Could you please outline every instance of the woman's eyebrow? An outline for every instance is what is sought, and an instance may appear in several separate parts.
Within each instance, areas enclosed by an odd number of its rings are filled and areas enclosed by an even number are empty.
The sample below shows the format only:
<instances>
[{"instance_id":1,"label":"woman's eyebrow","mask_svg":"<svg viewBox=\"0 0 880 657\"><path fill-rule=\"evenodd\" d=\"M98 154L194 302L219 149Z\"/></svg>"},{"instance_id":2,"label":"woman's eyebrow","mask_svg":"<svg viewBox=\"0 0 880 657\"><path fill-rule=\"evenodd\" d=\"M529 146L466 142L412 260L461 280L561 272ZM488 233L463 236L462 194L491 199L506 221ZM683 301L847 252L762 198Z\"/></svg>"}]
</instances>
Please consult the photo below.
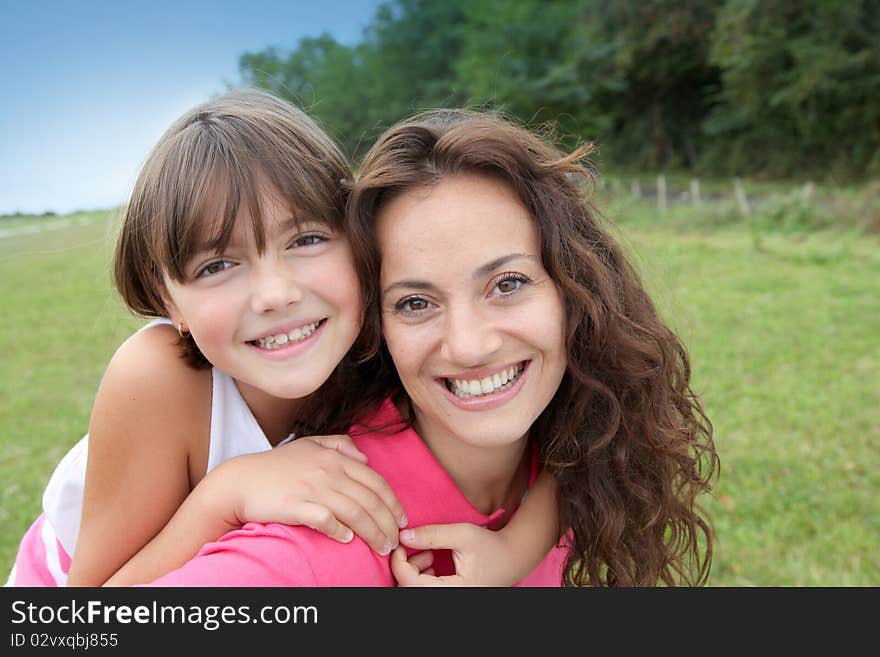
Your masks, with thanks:
<instances>
[{"instance_id":1,"label":"woman's eyebrow","mask_svg":"<svg viewBox=\"0 0 880 657\"><path fill-rule=\"evenodd\" d=\"M478 279L486 276L511 261L523 258L532 259L537 259L537 256L523 253L512 253L492 260L482 265L476 269L472 275L472 279ZM391 284L382 291L383 295L388 293L395 288L400 288L420 290L432 290L436 288L431 282L416 280L402 280Z\"/></svg>"},{"instance_id":2,"label":"woman's eyebrow","mask_svg":"<svg viewBox=\"0 0 880 657\"><path fill-rule=\"evenodd\" d=\"M522 258L536 259L536 256L523 253L513 253L495 259L479 267L474 273L472 279L481 278L491 273L497 269L511 261Z\"/></svg>"},{"instance_id":3,"label":"woman's eyebrow","mask_svg":"<svg viewBox=\"0 0 880 657\"><path fill-rule=\"evenodd\" d=\"M385 288L382 292L383 296L395 288L423 290L431 290L436 289L434 285L428 282L415 280L402 280L394 283Z\"/></svg>"}]
</instances>

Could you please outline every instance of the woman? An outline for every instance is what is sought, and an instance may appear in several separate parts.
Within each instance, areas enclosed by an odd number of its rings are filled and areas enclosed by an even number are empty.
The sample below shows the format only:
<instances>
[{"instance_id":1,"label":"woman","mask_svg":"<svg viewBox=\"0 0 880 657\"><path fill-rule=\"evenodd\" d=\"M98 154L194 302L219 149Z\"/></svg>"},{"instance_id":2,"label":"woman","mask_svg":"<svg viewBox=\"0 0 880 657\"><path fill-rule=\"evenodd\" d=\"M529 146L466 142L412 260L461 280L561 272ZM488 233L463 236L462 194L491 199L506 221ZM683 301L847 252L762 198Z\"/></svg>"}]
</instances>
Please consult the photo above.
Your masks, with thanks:
<instances>
[{"instance_id":1,"label":"woman","mask_svg":"<svg viewBox=\"0 0 880 657\"><path fill-rule=\"evenodd\" d=\"M566 156L530 133L492 115L447 110L418 116L388 130L367 155L354 191L348 231L359 265L368 314L363 337L374 347L365 368L361 418L353 433L356 444L396 493L411 523L470 522L494 527L504 523L526 493L541 461L558 481L557 517L565 536L522 584L623 586L706 582L712 553L712 537L696 496L708 490L718 465L709 422L689 385L689 364L685 348L663 322L620 248L600 225L580 185L590 177L579 162L589 152L585 146ZM207 546L187 565L155 582L159 585L392 585L391 560L374 554L358 538L344 546L303 527L251 523ZM425 569L437 576L451 573L449 554L439 551L433 558L411 557L410 572ZM399 550L394 567L407 572Z\"/></svg>"}]
</instances>

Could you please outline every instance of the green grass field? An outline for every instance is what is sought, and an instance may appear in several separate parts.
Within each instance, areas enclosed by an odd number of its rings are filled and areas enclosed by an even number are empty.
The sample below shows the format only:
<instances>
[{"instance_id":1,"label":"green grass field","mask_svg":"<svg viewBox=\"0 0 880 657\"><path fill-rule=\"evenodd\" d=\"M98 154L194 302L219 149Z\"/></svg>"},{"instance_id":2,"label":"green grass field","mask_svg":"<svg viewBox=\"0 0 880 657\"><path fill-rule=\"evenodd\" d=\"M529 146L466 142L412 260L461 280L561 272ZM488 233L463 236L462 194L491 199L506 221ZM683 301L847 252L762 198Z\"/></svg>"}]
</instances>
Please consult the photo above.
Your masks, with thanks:
<instances>
[{"instance_id":1,"label":"green grass field","mask_svg":"<svg viewBox=\"0 0 880 657\"><path fill-rule=\"evenodd\" d=\"M702 392L723 466L717 492L706 503L715 524L717 546L710 586L880 586L880 248L880 240L862 233L774 231L757 222L732 221L729 213L672 209L661 220L648 205L620 203L606 213L621 222L620 236L633 254L660 308L691 350L695 389ZM86 430L91 402L105 365L118 344L141 322L127 314L112 292L109 264L116 213L93 213L68 217L45 232L22 232L46 219L0 221L0 288L5 308L0 321L0 568L5 576L22 533L39 510L41 492L55 464Z\"/></svg>"}]
</instances>

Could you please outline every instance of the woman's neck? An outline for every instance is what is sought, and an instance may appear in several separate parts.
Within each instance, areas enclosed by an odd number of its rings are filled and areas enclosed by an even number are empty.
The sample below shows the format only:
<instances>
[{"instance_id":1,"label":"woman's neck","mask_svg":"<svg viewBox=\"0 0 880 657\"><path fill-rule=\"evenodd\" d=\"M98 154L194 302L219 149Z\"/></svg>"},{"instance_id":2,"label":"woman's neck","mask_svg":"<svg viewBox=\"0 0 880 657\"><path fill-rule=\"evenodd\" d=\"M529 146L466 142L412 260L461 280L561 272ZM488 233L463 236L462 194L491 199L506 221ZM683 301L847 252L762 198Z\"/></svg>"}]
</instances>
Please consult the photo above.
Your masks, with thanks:
<instances>
[{"instance_id":1,"label":"woman's neck","mask_svg":"<svg viewBox=\"0 0 880 657\"><path fill-rule=\"evenodd\" d=\"M415 413L413 426L422 440L471 504L481 513L488 515L500 508L510 511L518 505L528 486L528 470L529 462L526 451L527 435L506 445L480 446L468 443L443 428L424 421Z\"/></svg>"}]
</instances>

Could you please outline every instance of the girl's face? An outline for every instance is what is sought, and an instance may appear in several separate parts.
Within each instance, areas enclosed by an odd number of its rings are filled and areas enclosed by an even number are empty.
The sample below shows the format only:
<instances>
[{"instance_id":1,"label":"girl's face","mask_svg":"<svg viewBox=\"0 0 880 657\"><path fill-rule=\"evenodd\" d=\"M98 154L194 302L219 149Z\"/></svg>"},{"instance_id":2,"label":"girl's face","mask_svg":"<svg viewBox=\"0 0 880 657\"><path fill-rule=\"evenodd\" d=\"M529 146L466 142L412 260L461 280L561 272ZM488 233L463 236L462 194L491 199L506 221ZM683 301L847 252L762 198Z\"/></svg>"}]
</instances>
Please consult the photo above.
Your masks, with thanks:
<instances>
[{"instance_id":1,"label":"girl's face","mask_svg":"<svg viewBox=\"0 0 880 657\"><path fill-rule=\"evenodd\" d=\"M197 251L185 266L187 278L182 284L165 277L168 310L175 325L180 321L188 328L202 353L216 367L234 378L249 404L262 395L285 399L304 398L322 385L352 345L360 328L362 305L360 289L347 239L327 225L301 217L297 225L287 204L268 193L261 199L266 231L266 249L259 253L243 209L238 216L230 244L220 253L206 247Z\"/></svg>"},{"instance_id":2,"label":"girl's face","mask_svg":"<svg viewBox=\"0 0 880 657\"><path fill-rule=\"evenodd\" d=\"M509 187L494 178L472 174L447 177L434 186L412 189L392 199L379 211L377 234L382 257L381 276L383 333L394 363L415 410L417 424L426 439L430 433L448 435L473 446L500 446L520 441L555 394L566 369L567 357L564 336L565 315L562 296L542 265L538 229L529 212Z\"/></svg>"}]
</instances>

